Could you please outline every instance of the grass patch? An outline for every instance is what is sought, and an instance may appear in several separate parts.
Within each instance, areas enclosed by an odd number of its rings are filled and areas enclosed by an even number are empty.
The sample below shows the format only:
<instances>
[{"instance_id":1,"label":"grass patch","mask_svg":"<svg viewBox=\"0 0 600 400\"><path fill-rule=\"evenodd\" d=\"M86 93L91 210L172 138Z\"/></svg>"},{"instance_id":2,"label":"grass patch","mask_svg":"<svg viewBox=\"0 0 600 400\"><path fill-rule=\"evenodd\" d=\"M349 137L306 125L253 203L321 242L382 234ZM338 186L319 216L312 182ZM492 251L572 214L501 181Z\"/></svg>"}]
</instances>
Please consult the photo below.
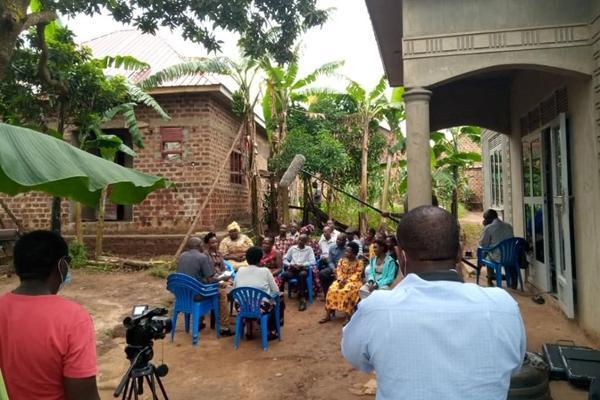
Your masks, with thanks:
<instances>
[{"instance_id":1,"label":"grass patch","mask_svg":"<svg viewBox=\"0 0 600 400\"><path fill-rule=\"evenodd\" d=\"M163 279L166 279L168 275L174 271L171 267L170 265L166 264L162 265L158 265L148 270L149 274L152 276Z\"/></svg>"}]
</instances>

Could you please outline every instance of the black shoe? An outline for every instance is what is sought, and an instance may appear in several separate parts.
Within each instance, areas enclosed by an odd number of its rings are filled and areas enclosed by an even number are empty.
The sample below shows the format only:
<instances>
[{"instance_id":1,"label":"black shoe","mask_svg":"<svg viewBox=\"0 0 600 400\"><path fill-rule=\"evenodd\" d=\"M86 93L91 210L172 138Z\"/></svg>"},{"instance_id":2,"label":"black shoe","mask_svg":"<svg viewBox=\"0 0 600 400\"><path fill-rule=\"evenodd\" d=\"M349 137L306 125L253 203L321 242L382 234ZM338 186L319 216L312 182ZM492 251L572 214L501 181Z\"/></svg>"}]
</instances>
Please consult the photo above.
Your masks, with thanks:
<instances>
[{"instance_id":1,"label":"black shoe","mask_svg":"<svg viewBox=\"0 0 600 400\"><path fill-rule=\"evenodd\" d=\"M269 332L267 339L269 340L267 341L272 341L278 339L279 337L276 332L272 332L270 334Z\"/></svg>"},{"instance_id":2,"label":"black shoe","mask_svg":"<svg viewBox=\"0 0 600 400\"><path fill-rule=\"evenodd\" d=\"M220 336L227 337L233 336L235 334L229 329L221 329L220 332Z\"/></svg>"},{"instance_id":3,"label":"black shoe","mask_svg":"<svg viewBox=\"0 0 600 400\"><path fill-rule=\"evenodd\" d=\"M306 302L305 300L301 300L299 306L299 311L305 311L307 307Z\"/></svg>"}]
</instances>

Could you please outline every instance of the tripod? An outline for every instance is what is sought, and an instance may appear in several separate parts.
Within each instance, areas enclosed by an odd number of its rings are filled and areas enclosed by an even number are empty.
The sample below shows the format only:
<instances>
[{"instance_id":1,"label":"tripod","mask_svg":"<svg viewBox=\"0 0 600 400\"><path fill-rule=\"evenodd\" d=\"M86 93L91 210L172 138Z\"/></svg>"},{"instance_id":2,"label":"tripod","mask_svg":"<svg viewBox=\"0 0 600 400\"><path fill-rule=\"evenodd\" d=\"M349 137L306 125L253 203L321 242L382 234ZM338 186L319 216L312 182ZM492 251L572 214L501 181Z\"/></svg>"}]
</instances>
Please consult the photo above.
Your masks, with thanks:
<instances>
[{"instance_id":1,"label":"tripod","mask_svg":"<svg viewBox=\"0 0 600 400\"><path fill-rule=\"evenodd\" d=\"M168 400L168 396L160 378L165 376L168 372L167 366L163 364L158 367L147 361L142 361L152 359L152 348L147 346L137 353L113 394L115 398L122 394L122 400L126 400L139 399L138 395L143 394L144 379L146 381L152 394L152 400L159 400L157 393L156 382L164 400ZM141 363L140 359L144 356Z\"/></svg>"}]
</instances>

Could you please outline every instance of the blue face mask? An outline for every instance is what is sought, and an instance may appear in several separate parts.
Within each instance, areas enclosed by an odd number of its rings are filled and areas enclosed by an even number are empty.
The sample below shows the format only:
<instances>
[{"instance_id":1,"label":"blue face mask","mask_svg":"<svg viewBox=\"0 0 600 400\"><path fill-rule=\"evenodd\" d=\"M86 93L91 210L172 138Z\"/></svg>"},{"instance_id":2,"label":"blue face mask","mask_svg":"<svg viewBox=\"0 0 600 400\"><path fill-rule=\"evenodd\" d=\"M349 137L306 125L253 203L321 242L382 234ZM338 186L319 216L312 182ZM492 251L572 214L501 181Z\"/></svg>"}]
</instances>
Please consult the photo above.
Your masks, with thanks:
<instances>
[{"instance_id":1,"label":"blue face mask","mask_svg":"<svg viewBox=\"0 0 600 400\"><path fill-rule=\"evenodd\" d=\"M59 289L59 290L63 288L64 286L69 284L72 282L72 278L70 268L69 268L67 260L65 258L61 258L61 260L59 260L58 268L61 279L61 283ZM67 270L66 274L63 274L61 267L66 269Z\"/></svg>"}]
</instances>

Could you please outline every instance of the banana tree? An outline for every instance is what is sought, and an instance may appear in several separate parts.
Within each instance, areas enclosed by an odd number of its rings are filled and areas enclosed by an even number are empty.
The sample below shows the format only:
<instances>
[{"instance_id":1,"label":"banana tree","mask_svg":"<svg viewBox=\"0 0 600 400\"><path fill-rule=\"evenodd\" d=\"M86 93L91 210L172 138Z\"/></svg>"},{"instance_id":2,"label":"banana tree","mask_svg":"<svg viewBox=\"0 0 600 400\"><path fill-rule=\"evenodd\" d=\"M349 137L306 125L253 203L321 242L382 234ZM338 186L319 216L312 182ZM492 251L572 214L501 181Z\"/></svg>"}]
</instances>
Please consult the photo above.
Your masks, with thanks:
<instances>
[{"instance_id":1,"label":"banana tree","mask_svg":"<svg viewBox=\"0 0 600 400\"><path fill-rule=\"evenodd\" d=\"M309 95L309 87L320 77L334 74L337 69L343 65L342 61L330 62L322 65L303 77L298 77L299 68L298 55L298 49L295 50L296 58L285 66L274 64L267 56L261 60L260 65L265 74L264 87L265 92L262 103L263 115L266 122L267 130L272 156L278 156L288 133L288 116L291 104L295 102L307 102ZM277 207L281 212L281 219L283 223L289 223L290 218L289 209L289 193L287 188L278 188L277 192L278 202L271 201L272 207ZM271 209L272 220L277 214L276 209Z\"/></svg>"},{"instance_id":2,"label":"banana tree","mask_svg":"<svg viewBox=\"0 0 600 400\"><path fill-rule=\"evenodd\" d=\"M390 132L388 136L388 146L386 149L386 165L383 189L380 205L380 209L386 211L388 207L390 190L390 182L392 173L393 163L396 153L405 154L406 148L405 138L401 128L401 122L405 120L405 116L403 99L404 87L398 87L393 89L388 105L383 111L383 116L388 125ZM379 222L383 224L383 216Z\"/></svg>"},{"instance_id":3,"label":"banana tree","mask_svg":"<svg viewBox=\"0 0 600 400\"><path fill-rule=\"evenodd\" d=\"M431 132L432 150L433 180L439 188L443 188L450 192L451 202L451 213L458 218L458 194L462 183L460 178L465 169L477 162L481 162L481 154L477 152L461 151L460 144L462 140L469 140L478 145L481 140L481 129L477 127L469 126L449 128L446 132Z\"/></svg>"},{"instance_id":4,"label":"banana tree","mask_svg":"<svg viewBox=\"0 0 600 400\"><path fill-rule=\"evenodd\" d=\"M390 102L386 99L385 92L388 86L385 77L381 78L374 88L369 92L356 82L351 80L346 89L346 95L350 97L356 104L358 109L355 116L361 128L362 135L361 146L360 179L359 197L361 201L368 202L368 154L371 122L383 119L384 111L390 109ZM368 223L366 213L362 210L359 214L359 228L363 236L366 232Z\"/></svg>"}]
</instances>

